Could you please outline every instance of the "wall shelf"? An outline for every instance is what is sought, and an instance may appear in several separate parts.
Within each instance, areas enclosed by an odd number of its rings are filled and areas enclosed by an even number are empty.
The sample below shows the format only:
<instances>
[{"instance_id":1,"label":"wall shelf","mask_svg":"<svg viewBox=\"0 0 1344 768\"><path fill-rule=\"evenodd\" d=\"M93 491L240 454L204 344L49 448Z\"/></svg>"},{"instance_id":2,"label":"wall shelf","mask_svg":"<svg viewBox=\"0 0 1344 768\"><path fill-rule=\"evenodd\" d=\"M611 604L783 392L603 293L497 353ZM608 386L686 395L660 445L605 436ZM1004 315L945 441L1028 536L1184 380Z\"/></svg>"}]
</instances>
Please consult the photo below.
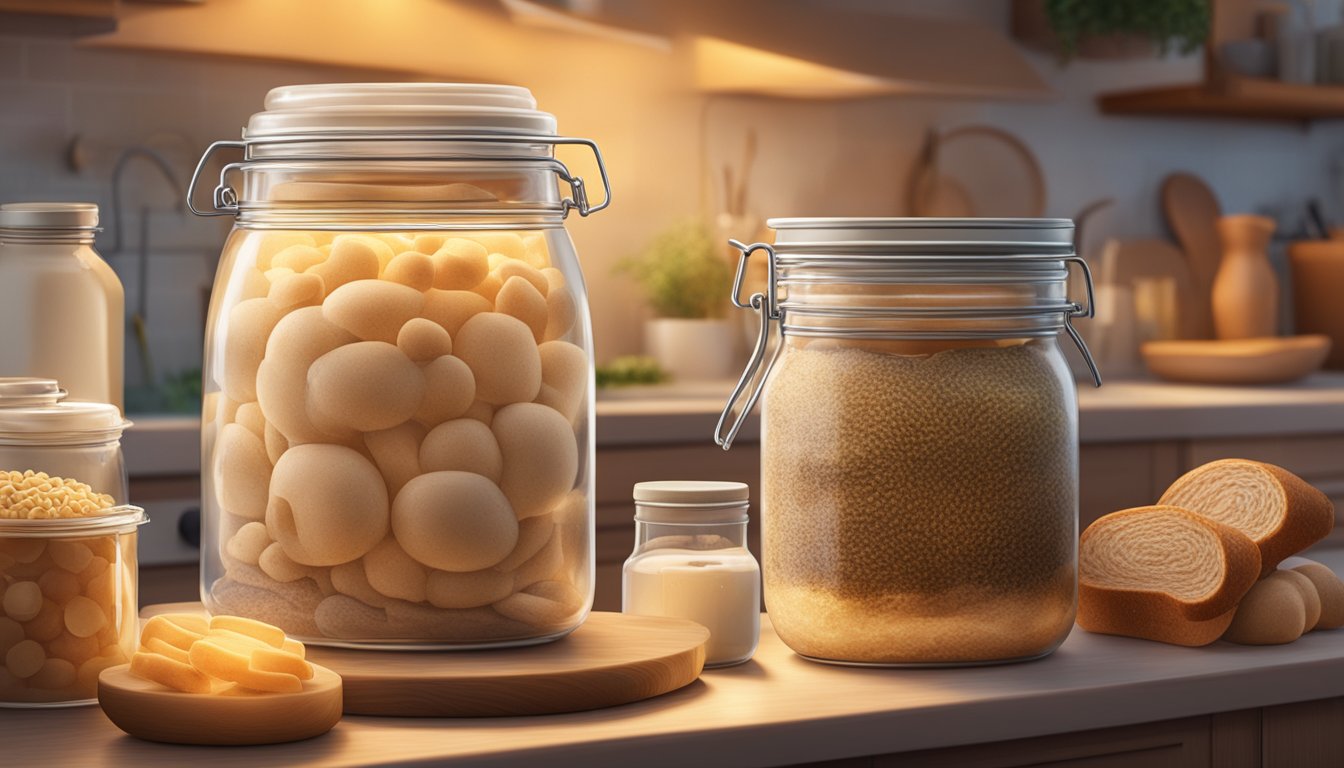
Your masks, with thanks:
<instances>
[{"instance_id":1,"label":"wall shelf","mask_svg":"<svg viewBox=\"0 0 1344 768\"><path fill-rule=\"evenodd\" d=\"M1344 87L1287 83L1273 80L1237 77L1222 77L1209 83L1148 89L1107 94L1098 98L1101 111L1108 114L1172 115L1249 118L1254 119L1306 120L1344 118Z\"/></svg>"}]
</instances>

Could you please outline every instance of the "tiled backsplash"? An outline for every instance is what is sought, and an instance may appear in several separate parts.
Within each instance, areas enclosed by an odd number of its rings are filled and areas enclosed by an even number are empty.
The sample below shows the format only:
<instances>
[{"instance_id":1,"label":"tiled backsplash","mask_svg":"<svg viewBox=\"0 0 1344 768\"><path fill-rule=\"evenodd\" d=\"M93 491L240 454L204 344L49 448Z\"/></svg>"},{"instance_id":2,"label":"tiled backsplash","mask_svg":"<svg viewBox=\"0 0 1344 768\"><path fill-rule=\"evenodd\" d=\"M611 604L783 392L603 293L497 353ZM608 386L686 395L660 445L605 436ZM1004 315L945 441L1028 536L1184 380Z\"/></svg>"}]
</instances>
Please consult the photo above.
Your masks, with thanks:
<instances>
[{"instance_id":1,"label":"tiled backsplash","mask_svg":"<svg viewBox=\"0 0 1344 768\"><path fill-rule=\"evenodd\" d=\"M85 49L66 38L0 37L0 201L41 200L84 200L99 203L103 229L96 246L117 272L125 288L128 314L139 305L141 212L148 217L147 333L155 370L161 378L200 367L204 291L209 287L229 219L200 219L185 211L181 198L151 163L139 157L128 160L121 181L121 222L114 221L111 190L113 169L120 153L133 146L146 146L166 158L178 184L184 187L202 148L212 140L235 137L248 116L259 109L267 89L287 83L387 77L365 72L195 57ZM133 334L127 329L127 386L142 384ZM72 144L83 165L76 171L69 162ZM122 227L121 250L114 248L115 230Z\"/></svg>"}]
</instances>

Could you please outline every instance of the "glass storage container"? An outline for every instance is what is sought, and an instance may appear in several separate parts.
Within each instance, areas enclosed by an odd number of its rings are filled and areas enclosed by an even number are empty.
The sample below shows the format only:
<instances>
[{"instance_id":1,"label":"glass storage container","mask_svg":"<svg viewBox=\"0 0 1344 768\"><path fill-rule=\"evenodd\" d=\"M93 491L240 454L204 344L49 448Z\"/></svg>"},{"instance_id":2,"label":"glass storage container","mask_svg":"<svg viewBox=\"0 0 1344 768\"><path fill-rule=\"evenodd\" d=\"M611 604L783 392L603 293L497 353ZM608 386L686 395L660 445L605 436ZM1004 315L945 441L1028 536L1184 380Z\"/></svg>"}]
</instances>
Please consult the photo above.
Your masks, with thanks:
<instances>
[{"instance_id":1,"label":"glass storage container","mask_svg":"<svg viewBox=\"0 0 1344 768\"><path fill-rule=\"evenodd\" d=\"M711 630L706 648L705 667L723 667L742 663L751 658L759 639L760 611L760 567L747 547L749 487L742 483L695 481L656 481L637 483L634 488L636 533L635 549L623 566L622 611L629 614L674 617L693 621Z\"/></svg>"},{"instance_id":2,"label":"glass storage container","mask_svg":"<svg viewBox=\"0 0 1344 768\"><path fill-rule=\"evenodd\" d=\"M137 527L148 521L142 508L116 505L84 516L32 519L7 517L4 509L15 485L0 472L0 620L0 707L55 707L96 704L98 674L107 667L126 663L136 648L138 633Z\"/></svg>"},{"instance_id":3,"label":"glass storage container","mask_svg":"<svg viewBox=\"0 0 1344 768\"><path fill-rule=\"evenodd\" d=\"M66 393L56 380L35 378L0 378L0 472L34 472L85 483L96 493L107 494L118 504L128 503L128 477L120 442L122 432L132 424L124 419L116 406L106 403L64 401Z\"/></svg>"},{"instance_id":4,"label":"glass storage container","mask_svg":"<svg viewBox=\"0 0 1344 768\"><path fill-rule=\"evenodd\" d=\"M469 648L536 643L564 636L584 621L593 594L593 412L591 332L583 278L563 220L570 209L586 215L608 205L589 203L585 184L553 155L557 144L579 144L592 149L607 190L605 170L591 140L557 137L555 117L539 111L527 89L493 85L357 84L284 87L272 90L238 142L218 142L209 149L242 149L243 159L223 167L210 214L237 217L220 262L209 312L204 363L202 596L208 609L265 620L310 643L355 646Z\"/></svg>"},{"instance_id":5,"label":"glass storage container","mask_svg":"<svg viewBox=\"0 0 1344 768\"><path fill-rule=\"evenodd\" d=\"M113 268L93 249L100 213L93 203L36 203L0 203L0 327L6 331L0 338L0 377L40 377L59 380L72 399L123 406L124 290Z\"/></svg>"},{"instance_id":6,"label":"glass storage container","mask_svg":"<svg viewBox=\"0 0 1344 768\"><path fill-rule=\"evenodd\" d=\"M864 665L970 664L1032 659L1049 653L1068 635L1075 615L1078 481L1076 392L1056 336L1065 330L1087 354L1070 321L1091 314L1091 277L1071 246L1073 227L1069 220L925 219L775 219L776 244L744 246L733 303L761 315L760 335L751 360L720 421L715 440L726 449L758 397L762 397L762 512L764 596L773 627L790 648L811 660ZM737 294L750 254L766 252L769 286L744 302ZM1082 267L1089 295L1086 307L1068 297L1069 265ZM770 336L776 326L781 338L771 350ZM746 397L735 420L731 411Z\"/></svg>"}]
</instances>

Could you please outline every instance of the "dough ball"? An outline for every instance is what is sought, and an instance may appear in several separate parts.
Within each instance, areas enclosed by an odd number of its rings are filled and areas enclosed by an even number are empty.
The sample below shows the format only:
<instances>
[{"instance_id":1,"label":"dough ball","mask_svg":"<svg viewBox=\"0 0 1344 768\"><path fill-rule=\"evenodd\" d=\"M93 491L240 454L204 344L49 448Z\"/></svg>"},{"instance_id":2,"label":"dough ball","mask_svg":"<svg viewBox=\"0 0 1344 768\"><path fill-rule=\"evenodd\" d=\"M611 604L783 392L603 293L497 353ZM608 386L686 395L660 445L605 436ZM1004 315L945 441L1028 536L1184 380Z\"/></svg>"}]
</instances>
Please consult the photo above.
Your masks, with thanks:
<instances>
[{"instance_id":1,"label":"dough ball","mask_svg":"<svg viewBox=\"0 0 1344 768\"><path fill-rule=\"evenodd\" d=\"M1313 629L1333 629L1344 626L1344 584L1334 572L1323 564L1311 562L1292 569L1310 579L1315 587L1322 605L1321 615Z\"/></svg>"},{"instance_id":2,"label":"dough ball","mask_svg":"<svg viewBox=\"0 0 1344 768\"><path fill-rule=\"evenodd\" d=\"M55 639L65 630L65 609L53 601L44 599L38 615L24 623L25 634L28 638L46 643ZM78 596L67 605L79 605L76 610L81 622L85 620L98 625L92 631L79 635L84 638L96 633L106 621L98 604L86 597ZM84 628L86 624L80 623L79 627Z\"/></svg>"},{"instance_id":3,"label":"dough ball","mask_svg":"<svg viewBox=\"0 0 1344 768\"><path fill-rule=\"evenodd\" d=\"M268 296L273 305L284 313L304 306L316 306L322 302L325 292L325 287L322 278L316 274L308 273L287 276L272 284Z\"/></svg>"},{"instance_id":4,"label":"dough ball","mask_svg":"<svg viewBox=\"0 0 1344 768\"><path fill-rule=\"evenodd\" d=\"M230 311L224 343L223 390L229 398L240 403L257 400L257 373L267 347L268 338L283 314L270 300L263 298L245 299Z\"/></svg>"},{"instance_id":5,"label":"dough ball","mask_svg":"<svg viewBox=\"0 0 1344 768\"><path fill-rule=\"evenodd\" d=\"M300 232L274 231L265 231L259 233L253 241L256 245L256 266L263 271L270 268L275 255L292 246L299 246L316 247L317 243L311 234Z\"/></svg>"},{"instance_id":6,"label":"dough ball","mask_svg":"<svg viewBox=\"0 0 1344 768\"><path fill-rule=\"evenodd\" d=\"M276 462L279 458L289 447L289 443L282 433L272 424L268 422L265 425L264 443L268 458L272 465Z\"/></svg>"},{"instance_id":7,"label":"dough ball","mask_svg":"<svg viewBox=\"0 0 1344 768\"><path fill-rule=\"evenodd\" d=\"M416 251L426 255L432 255L440 249L449 236L441 233L423 233L416 235L413 239L413 246Z\"/></svg>"},{"instance_id":8,"label":"dough ball","mask_svg":"<svg viewBox=\"0 0 1344 768\"><path fill-rule=\"evenodd\" d=\"M550 260L549 249L544 234L534 234L522 237L525 248L525 259L528 264L537 269L549 268Z\"/></svg>"},{"instance_id":9,"label":"dough ball","mask_svg":"<svg viewBox=\"0 0 1344 768\"><path fill-rule=\"evenodd\" d=\"M423 302L423 295L415 289L393 282L378 280L361 280L348 283L330 292L323 304L324 316L330 321L365 341L382 341L394 345L401 327L410 319L419 316Z\"/></svg>"},{"instance_id":10,"label":"dough ball","mask_svg":"<svg viewBox=\"0 0 1344 768\"><path fill-rule=\"evenodd\" d=\"M431 290L424 295L424 303L421 310L422 316L439 324L455 338L466 321L479 314L490 312L493 304L477 294L469 291L455 290Z\"/></svg>"},{"instance_id":11,"label":"dough ball","mask_svg":"<svg viewBox=\"0 0 1344 768\"><path fill-rule=\"evenodd\" d=\"M271 500L266 512L266 524L271 537L283 546L285 554L299 564L314 566L337 565L360 557L379 543L387 534L389 523L389 507L386 487L376 467L356 451L342 446L318 444L293 446L277 461L271 486Z\"/></svg>"},{"instance_id":12,"label":"dough ball","mask_svg":"<svg viewBox=\"0 0 1344 768\"><path fill-rule=\"evenodd\" d=\"M330 437L314 426L307 415L307 374L312 363L324 354L356 340L353 335L326 320L321 307L308 307L296 310L284 316L277 324L268 343L257 381L258 401L267 420L291 443L323 442Z\"/></svg>"},{"instance_id":13,"label":"dough ball","mask_svg":"<svg viewBox=\"0 0 1344 768\"><path fill-rule=\"evenodd\" d=\"M554 292L567 286L567 281L562 271L554 267L540 268L540 272L547 281L548 289L547 295L550 296L550 293Z\"/></svg>"},{"instance_id":14,"label":"dough ball","mask_svg":"<svg viewBox=\"0 0 1344 768\"><path fill-rule=\"evenodd\" d=\"M443 355L421 367L425 382L425 394L414 416L417 421L429 427L462 416L475 400L476 390L474 378L470 368L460 358Z\"/></svg>"},{"instance_id":15,"label":"dough ball","mask_svg":"<svg viewBox=\"0 0 1344 768\"><path fill-rule=\"evenodd\" d=\"M352 597L368 605L378 607L384 607L391 599L381 594L370 585L361 559L333 567L330 571L330 576L333 587L341 594Z\"/></svg>"},{"instance_id":16,"label":"dough ball","mask_svg":"<svg viewBox=\"0 0 1344 768\"><path fill-rule=\"evenodd\" d=\"M225 547L226 552L232 557L244 563L257 566L262 552L273 544L264 522L249 522L230 538Z\"/></svg>"},{"instance_id":17,"label":"dough ball","mask_svg":"<svg viewBox=\"0 0 1344 768\"><path fill-rule=\"evenodd\" d=\"M582 607L525 592L519 592L493 605L495 610L505 617L539 628L561 630L575 617Z\"/></svg>"},{"instance_id":18,"label":"dough ball","mask_svg":"<svg viewBox=\"0 0 1344 768\"><path fill-rule=\"evenodd\" d=\"M543 299L547 296L549 289L549 283L546 277L539 271L525 262L511 259L506 259L493 270L496 275L505 285L512 277L521 277L531 285Z\"/></svg>"},{"instance_id":19,"label":"dough ball","mask_svg":"<svg viewBox=\"0 0 1344 768\"><path fill-rule=\"evenodd\" d=\"M257 402L249 402L239 406L233 419L236 423L247 428L251 433L259 438L264 436L265 419Z\"/></svg>"},{"instance_id":20,"label":"dough ball","mask_svg":"<svg viewBox=\"0 0 1344 768\"><path fill-rule=\"evenodd\" d=\"M503 471L503 459L497 442L489 427L473 419L457 419L439 424L427 434L419 447L419 465L423 472L453 471L458 472L470 472L484 477L497 484Z\"/></svg>"},{"instance_id":21,"label":"dough ball","mask_svg":"<svg viewBox=\"0 0 1344 768\"><path fill-rule=\"evenodd\" d=\"M332 245L329 257L323 262L308 269L308 274L321 278L328 294L335 292L338 288L356 281L371 280L378 278L381 265L379 258L378 242L367 238L357 239L341 236Z\"/></svg>"},{"instance_id":22,"label":"dough ball","mask_svg":"<svg viewBox=\"0 0 1344 768\"><path fill-rule=\"evenodd\" d=\"M416 560L435 569L458 572L476 571L493 566L505 558L515 547L518 535L518 524L508 501L498 488L485 477L467 472L445 471L424 474L409 482L395 498L392 513L392 527L398 542Z\"/></svg>"},{"instance_id":23,"label":"dough ball","mask_svg":"<svg viewBox=\"0 0 1344 768\"><path fill-rule=\"evenodd\" d=\"M247 428L237 423L225 424L219 433L214 452L215 475L213 479L221 504L228 513L250 520L263 520L268 499L272 465L263 441Z\"/></svg>"},{"instance_id":24,"label":"dough ball","mask_svg":"<svg viewBox=\"0 0 1344 768\"><path fill-rule=\"evenodd\" d=\"M37 582L27 581L22 581L9 584L4 593L2 605L5 616L19 622L28 622L38 615L42 608L44 601L40 587Z\"/></svg>"},{"instance_id":25,"label":"dough ball","mask_svg":"<svg viewBox=\"0 0 1344 768\"><path fill-rule=\"evenodd\" d=\"M404 285L417 291L422 292L434 287L435 269L434 263L430 256L416 251L408 251L398 255L389 263L383 276L384 279Z\"/></svg>"},{"instance_id":26,"label":"dough ball","mask_svg":"<svg viewBox=\"0 0 1344 768\"><path fill-rule=\"evenodd\" d=\"M256 269L249 269L244 274L241 281L242 285L239 297L243 300L268 297L271 283L266 277L263 271Z\"/></svg>"},{"instance_id":27,"label":"dough ball","mask_svg":"<svg viewBox=\"0 0 1344 768\"><path fill-rule=\"evenodd\" d=\"M541 383L541 368L540 357L531 332L527 325L514 317L497 313L483 313L470 318L454 337L456 355L470 366L476 383L476 398L495 405L532 401L537 396Z\"/></svg>"},{"instance_id":28,"label":"dough ball","mask_svg":"<svg viewBox=\"0 0 1344 768\"><path fill-rule=\"evenodd\" d=\"M264 275L269 285L286 278L299 273L288 267L273 267L265 272ZM269 287L266 294L269 295Z\"/></svg>"},{"instance_id":29,"label":"dough ball","mask_svg":"<svg viewBox=\"0 0 1344 768\"><path fill-rule=\"evenodd\" d=\"M434 267L434 276L433 287L442 290L461 290L474 288L487 276L489 269L486 249L475 242L461 238L450 238L431 256Z\"/></svg>"},{"instance_id":30,"label":"dough ball","mask_svg":"<svg viewBox=\"0 0 1344 768\"><path fill-rule=\"evenodd\" d=\"M64 569L52 569L41 575L37 582L42 594L48 599L62 605L80 592L80 585L74 573ZM0 649L4 647L3 638L3 632L0 632Z\"/></svg>"},{"instance_id":31,"label":"dough ball","mask_svg":"<svg viewBox=\"0 0 1344 768\"><path fill-rule=\"evenodd\" d=\"M558 411L572 424L584 403L591 372L588 357L580 347L563 341L549 341L541 345L538 349L540 355L543 385L536 401Z\"/></svg>"},{"instance_id":32,"label":"dough ball","mask_svg":"<svg viewBox=\"0 0 1344 768\"><path fill-rule=\"evenodd\" d=\"M340 249L349 248L351 243L360 243L366 246L373 252L378 262L378 272L373 273L375 278L394 257L395 254L411 248L411 240L397 236L387 236L363 234L341 234L334 238L331 245L331 251L333 255Z\"/></svg>"},{"instance_id":33,"label":"dough ball","mask_svg":"<svg viewBox=\"0 0 1344 768\"><path fill-rule=\"evenodd\" d=\"M473 234L471 238L481 245L485 251L491 254L500 254L508 258L526 261L527 250L521 236L512 232L496 232L490 233Z\"/></svg>"},{"instance_id":34,"label":"dough ball","mask_svg":"<svg viewBox=\"0 0 1344 768\"><path fill-rule=\"evenodd\" d=\"M512 575L495 569L459 573L433 570L429 575L427 586L427 596L430 604L442 609L465 609L489 605L509 596L513 591Z\"/></svg>"},{"instance_id":35,"label":"dough ball","mask_svg":"<svg viewBox=\"0 0 1344 768\"><path fill-rule=\"evenodd\" d=\"M296 563L285 554L282 545L277 542L268 543L258 557L257 562L258 567L269 577L280 583L291 583L310 576L313 572L309 567Z\"/></svg>"},{"instance_id":36,"label":"dough ball","mask_svg":"<svg viewBox=\"0 0 1344 768\"><path fill-rule=\"evenodd\" d=\"M547 296L547 322L542 337L547 340L559 339L566 336L574 326L578 315L575 299L569 289L562 286L553 288Z\"/></svg>"},{"instance_id":37,"label":"dough ball","mask_svg":"<svg viewBox=\"0 0 1344 768\"><path fill-rule=\"evenodd\" d=\"M271 273L277 270L287 270L293 273L300 273L323 262L327 256L315 246L299 245L292 245L275 254L272 258L267 272Z\"/></svg>"},{"instance_id":38,"label":"dough ball","mask_svg":"<svg viewBox=\"0 0 1344 768\"><path fill-rule=\"evenodd\" d=\"M493 305L497 298L498 294L502 287L503 282L497 275L491 274L479 283L472 291L488 301Z\"/></svg>"},{"instance_id":39,"label":"dough ball","mask_svg":"<svg viewBox=\"0 0 1344 768\"><path fill-rule=\"evenodd\" d=\"M38 672L29 678L28 682L33 688L52 690L58 690L68 688L76 684L77 670L74 664L67 660L60 658L47 658Z\"/></svg>"},{"instance_id":40,"label":"dough ball","mask_svg":"<svg viewBox=\"0 0 1344 768\"><path fill-rule=\"evenodd\" d=\"M450 355L452 351L452 342L450 334L440 325L426 318L418 317L406 322L398 332L396 344L409 359L421 363L433 360L444 355Z\"/></svg>"},{"instance_id":41,"label":"dough ball","mask_svg":"<svg viewBox=\"0 0 1344 768\"><path fill-rule=\"evenodd\" d=\"M314 425L326 431L352 430L366 432L390 428L410 418L421 404L425 389L425 381L419 369L394 345L379 341L366 341L345 345L325 354L313 363L307 375L308 399L308 414Z\"/></svg>"},{"instance_id":42,"label":"dough ball","mask_svg":"<svg viewBox=\"0 0 1344 768\"><path fill-rule=\"evenodd\" d=\"M477 399L462 416L479 421L487 426L492 425L495 407Z\"/></svg>"},{"instance_id":43,"label":"dough ball","mask_svg":"<svg viewBox=\"0 0 1344 768\"><path fill-rule=\"evenodd\" d=\"M1232 622L1221 638L1230 642L1251 645L1268 645L1289 643L1301 636L1306 616L1306 610L1299 590L1292 580L1279 577L1276 571L1255 584L1238 605Z\"/></svg>"},{"instance_id":44,"label":"dough ball","mask_svg":"<svg viewBox=\"0 0 1344 768\"><path fill-rule=\"evenodd\" d=\"M1302 630L1303 634L1315 628L1321 618L1322 608L1322 602L1314 584L1310 578L1305 575L1292 570L1279 570L1275 572L1291 582L1296 587L1303 602L1305 613L1304 625Z\"/></svg>"},{"instance_id":45,"label":"dough ball","mask_svg":"<svg viewBox=\"0 0 1344 768\"><path fill-rule=\"evenodd\" d=\"M548 315L546 299L531 283L519 276L511 276L505 281L496 298L496 311L517 318L529 327L536 343L541 343L548 320Z\"/></svg>"},{"instance_id":46,"label":"dough ball","mask_svg":"<svg viewBox=\"0 0 1344 768\"><path fill-rule=\"evenodd\" d=\"M574 433L568 420L556 411L546 406L533 403L517 403L500 409L494 416L492 430L499 444L505 468L499 485L520 519L545 513L553 509L574 486L578 465L578 451Z\"/></svg>"},{"instance_id":47,"label":"dough ball","mask_svg":"<svg viewBox=\"0 0 1344 768\"><path fill-rule=\"evenodd\" d=\"M389 537L364 556L363 561L367 582L382 595L414 602L425 601L429 570L407 554L395 539Z\"/></svg>"},{"instance_id":48,"label":"dough ball","mask_svg":"<svg viewBox=\"0 0 1344 768\"><path fill-rule=\"evenodd\" d=\"M514 578L514 590L523 590L541 581L553 578L564 566L563 552L560 539L553 534L534 555L511 572Z\"/></svg>"},{"instance_id":49,"label":"dough ball","mask_svg":"<svg viewBox=\"0 0 1344 768\"><path fill-rule=\"evenodd\" d=\"M509 556L495 566L495 570L507 572L515 570L529 560L551 541L555 533L554 516L548 513L531 517L519 521L519 536L517 544Z\"/></svg>"},{"instance_id":50,"label":"dough ball","mask_svg":"<svg viewBox=\"0 0 1344 768\"><path fill-rule=\"evenodd\" d=\"M390 498L395 496L405 484L422 472L419 457L421 443L425 436L425 428L414 422L407 422L389 429L365 433L363 439L378 468L387 484Z\"/></svg>"},{"instance_id":51,"label":"dough ball","mask_svg":"<svg viewBox=\"0 0 1344 768\"><path fill-rule=\"evenodd\" d=\"M90 565L94 558L94 554L90 547L78 541L66 541L54 540L48 546L48 551L54 563L62 569L73 574L81 573Z\"/></svg>"}]
</instances>

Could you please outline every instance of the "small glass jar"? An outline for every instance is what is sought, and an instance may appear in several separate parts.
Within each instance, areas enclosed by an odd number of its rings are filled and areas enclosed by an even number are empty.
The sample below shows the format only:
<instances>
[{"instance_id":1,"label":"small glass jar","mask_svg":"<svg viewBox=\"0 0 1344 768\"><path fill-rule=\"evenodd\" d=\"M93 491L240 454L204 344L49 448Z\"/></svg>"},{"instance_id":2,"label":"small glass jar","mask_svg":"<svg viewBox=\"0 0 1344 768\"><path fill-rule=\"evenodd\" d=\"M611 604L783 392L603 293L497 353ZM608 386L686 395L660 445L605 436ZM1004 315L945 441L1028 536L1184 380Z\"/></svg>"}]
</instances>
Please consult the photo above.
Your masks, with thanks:
<instances>
[{"instance_id":1,"label":"small glass jar","mask_svg":"<svg viewBox=\"0 0 1344 768\"><path fill-rule=\"evenodd\" d=\"M96 492L110 495L117 504L128 503L128 477L120 441L123 431L132 424L124 419L116 406L106 403L64 401L66 393L56 380L33 378L0 378L0 471L43 472L53 477L69 478L88 485Z\"/></svg>"},{"instance_id":2,"label":"small glass jar","mask_svg":"<svg viewBox=\"0 0 1344 768\"><path fill-rule=\"evenodd\" d=\"M212 208L199 214L237 216L221 257L208 316L204 354L202 596L207 609L268 621L309 643L360 647L469 649L538 643L561 638L583 623L593 597L593 376L591 327L579 260L564 224L570 210L586 215L606 207L609 198L590 205L585 184L554 156L557 145L594 143L556 135L557 124L524 88L472 84L384 83L291 86L272 90L238 142L218 142L209 149L239 149L243 159L223 168Z\"/></svg>"},{"instance_id":3,"label":"small glass jar","mask_svg":"<svg viewBox=\"0 0 1344 768\"><path fill-rule=\"evenodd\" d=\"M761 314L761 332L752 360L720 421L716 439L725 449L762 392L762 510L765 603L774 628L786 645L814 661L869 665L973 664L1032 659L1048 654L1068 635L1075 617L1077 582L1078 441L1075 384L1055 337L1067 331L1090 358L1070 323L1075 316L1091 316L1091 278L1087 308L1067 297L1068 266L1087 267L1072 251L1073 224L1067 220L939 219L778 219L776 244L743 246L743 266L756 249L768 252L770 281L767 291L733 303ZM777 326L782 337L766 362L771 331ZM748 399L730 428L732 409L745 393Z\"/></svg>"},{"instance_id":4,"label":"small glass jar","mask_svg":"<svg viewBox=\"0 0 1344 768\"><path fill-rule=\"evenodd\" d=\"M99 211L93 203L9 203L0 205L0 329L0 376L44 377L59 380L74 400L110 403L121 409L123 396L124 290L116 274L93 248Z\"/></svg>"},{"instance_id":5,"label":"small glass jar","mask_svg":"<svg viewBox=\"0 0 1344 768\"><path fill-rule=\"evenodd\" d=\"M663 481L638 483L634 488L636 532L635 549L623 566L623 613L681 618L706 626L711 634L706 647L705 667L723 667L742 663L750 659L759 641L760 572L758 563L746 546L749 490L744 483Z\"/></svg>"},{"instance_id":6,"label":"small glass jar","mask_svg":"<svg viewBox=\"0 0 1344 768\"><path fill-rule=\"evenodd\" d=\"M98 674L105 668L125 663L136 650L138 622L137 528L148 521L142 508L116 505L92 516L44 519L0 519L0 655L0 706L26 708L76 706L96 703Z\"/></svg>"}]
</instances>

